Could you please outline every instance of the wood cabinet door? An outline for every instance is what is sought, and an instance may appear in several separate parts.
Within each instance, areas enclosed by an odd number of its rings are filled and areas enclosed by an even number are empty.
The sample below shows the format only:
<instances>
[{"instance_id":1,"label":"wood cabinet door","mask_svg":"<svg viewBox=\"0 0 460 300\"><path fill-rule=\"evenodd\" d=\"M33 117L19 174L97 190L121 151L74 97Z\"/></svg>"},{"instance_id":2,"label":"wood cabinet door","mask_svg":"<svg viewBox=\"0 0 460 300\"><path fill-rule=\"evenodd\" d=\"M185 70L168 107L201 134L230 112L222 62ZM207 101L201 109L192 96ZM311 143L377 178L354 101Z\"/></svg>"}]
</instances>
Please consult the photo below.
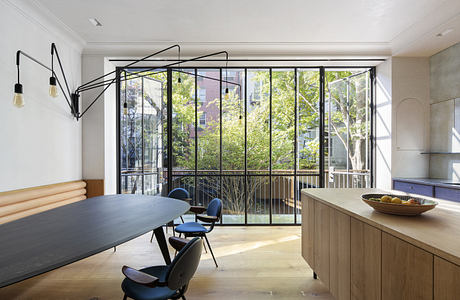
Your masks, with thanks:
<instances>
[{"instance_id":1,"label":"wood cabinet door","mask_svg":"<svg viewBox=\"0 0 460 300\"><path fill-rule=\"evenodd\" d=\"M314 224L315 220L314 217L315 213L314 208L314 202L316 201L310 198L305 195L301 194L302 206L302 233L301 237L302 241L302 256L313 270L315 270L314 255Z\"/></svg>"},{"instance_id":2,"label":"wood cabinet door","mask_svg":"<svg viewBox=\"0 0 460 300\"><path fill-rule=\"evenodd\" d=\"M434 259L434 300L447 300L460 299L460 266L458 266L445 260L435 256Z\"/></svg>"},{"instance_id":3,"label":"wood cabinet door","mask_svg":"<svg viewBox=\"0 0 460 300\"><path fill-rule=\"evenodd\" d=\"M338 300L350 300L350 216L340 212L335 209L330 209L330 287L329 289L332 295Z\"/></svg>"},{"instance_id":4,"label":"wood cabinet door","mask_svg":"<svg viewBox=\"0 0 460 300\"><path fill-rule=\"evenodd\" d=\"M433 299L433 256L430 252L425 251L387 233L382 233L382 300L414 299L423 300Z\"/></svg>"},{"instance_id":5,"label":"wood cabinet door","mask_svg":"<svg viewBox=\"0 0 460 300\"><path fill-rule=\"evenodd\" d=\"M315 218L314 231L314 262L315 266L314 270L317 274L319 278L327 288L329 288L330 278L330 266L329 262L330 256L330 246L329 248L330 240L329 231L330 221L330 213L331 209L327 206L323 204L318 201L314 201Z\"/></svg>"},{"instance_id":6,"label":"wood cabinet door","mask_svg":"<svg viewBox=\"0 0 460 300\"><path fill-rule=\"evenodd\" d=\"M351 218L350 225L351 253L351 299L366 300L372 299L377 300L381 300L381 231L354 218Z\"/></svg>"}]
</instances>

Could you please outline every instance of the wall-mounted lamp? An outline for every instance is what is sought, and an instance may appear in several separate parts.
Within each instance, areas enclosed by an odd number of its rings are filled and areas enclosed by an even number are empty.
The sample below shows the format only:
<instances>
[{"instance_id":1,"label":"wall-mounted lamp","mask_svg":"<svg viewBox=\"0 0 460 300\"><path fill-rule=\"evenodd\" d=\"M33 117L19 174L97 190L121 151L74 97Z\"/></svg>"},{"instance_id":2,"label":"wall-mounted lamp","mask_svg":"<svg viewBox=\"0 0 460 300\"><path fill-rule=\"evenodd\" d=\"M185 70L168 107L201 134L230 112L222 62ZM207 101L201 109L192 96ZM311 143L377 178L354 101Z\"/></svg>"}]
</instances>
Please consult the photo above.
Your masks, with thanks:
<instances>
[{"instance_id":1,"label":"wall-mounted lamp","mask_svg":"<svg viewBox=\"0 0 460 300\"><path fill-rule=\"evenodd\" d=\"M51 43L51 68L19 49L16 54L17 76L18 80L14 88L14 95L13 104L17 107L24 107L24 102L23 87L20 82L20 56L23 56L38 64L51 72L51 76L49 79L49 95L52 97L58 97L58 86L67 102L72 114L78 121L104 93L110 86L118 80L123 81L146 76L145 72L162 69L177 65L180 67L181 63L196 61L213 56L225 54L228 67L228 52L222 51L200 56L185 60L181 60L180 53L180 45L174 45L134 61L124 66L123 68L129 68L135 64L146 60L152 57L174 48L178 49L178 61L159 67L149 69L130 73L129 76L119 77L117 79L116 71L109 72L79 86L72 93L68 84L59 54L54 43ZM91 90L98 88L104 88L81 114L79 111L79 102L80 94L85 91ZM65 85L65 90L54 69L54 56L56 56L62 78ZM127 115L128 108L126 100L123 105L123 112ZM186 73L180 71L178 81L179 85L181 82L180 73ZM114 78L105 79L106 77L114 74ZM226 99L228 94L228 87L226 89ZM232 84L240 85L239 84L230 82ZM225 81L228 86L229 81ZM195 75L205 77L207 76ZM220 80L213 78L213 80Z\"/></svg>"}]
</instances>

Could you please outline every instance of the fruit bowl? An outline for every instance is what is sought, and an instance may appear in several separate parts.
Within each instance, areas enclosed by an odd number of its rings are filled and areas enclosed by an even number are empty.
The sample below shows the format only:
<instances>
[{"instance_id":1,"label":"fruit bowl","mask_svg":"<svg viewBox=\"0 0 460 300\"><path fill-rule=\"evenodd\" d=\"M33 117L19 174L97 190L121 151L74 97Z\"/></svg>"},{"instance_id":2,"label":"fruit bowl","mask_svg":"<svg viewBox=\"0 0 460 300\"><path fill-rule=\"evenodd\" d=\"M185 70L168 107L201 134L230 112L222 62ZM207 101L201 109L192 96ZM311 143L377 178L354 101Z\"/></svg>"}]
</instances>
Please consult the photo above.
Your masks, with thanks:
<instances>
[{"instance_id":1,"label":"fruit bowl","mask_svg":"<svg viewBox=\"0 0 460 300\"><path fill-rule=\"evenodd\" d=\"M432 200L419 197L408 196L404 195L380 194L363 194L361 197L364 202L379 212L396 215L413 216L418 215L429 210L433 209L438 203ZM420 204L402 204L387 202L376 201L375 199L380 199L384 196L389 196L393 198L397 197L403 201L408 201L412 199L415 200L412 202L417 202Z\"/></svg>"}]
</instances>

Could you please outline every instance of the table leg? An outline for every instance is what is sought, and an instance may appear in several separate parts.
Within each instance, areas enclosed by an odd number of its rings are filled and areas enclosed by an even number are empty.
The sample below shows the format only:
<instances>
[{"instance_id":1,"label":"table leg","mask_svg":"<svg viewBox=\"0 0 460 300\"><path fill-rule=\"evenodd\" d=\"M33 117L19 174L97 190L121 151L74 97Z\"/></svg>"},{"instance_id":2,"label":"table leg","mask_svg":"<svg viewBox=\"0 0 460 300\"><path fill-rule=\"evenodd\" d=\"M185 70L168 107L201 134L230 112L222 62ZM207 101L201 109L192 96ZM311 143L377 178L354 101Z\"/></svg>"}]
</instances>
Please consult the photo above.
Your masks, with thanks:
<instances>
[{"instance_id":1,"label":"table leg","mask_svg":"<svg viewBox=\"0 0 460 300\"><path fill-rule=\"evenodd\" d=\"M168 248L163 230L164 229L160 226L154 230L155 236L163 256L166 264L169 265L171 262L171 260Z\"/></svg>"}]
</instances>

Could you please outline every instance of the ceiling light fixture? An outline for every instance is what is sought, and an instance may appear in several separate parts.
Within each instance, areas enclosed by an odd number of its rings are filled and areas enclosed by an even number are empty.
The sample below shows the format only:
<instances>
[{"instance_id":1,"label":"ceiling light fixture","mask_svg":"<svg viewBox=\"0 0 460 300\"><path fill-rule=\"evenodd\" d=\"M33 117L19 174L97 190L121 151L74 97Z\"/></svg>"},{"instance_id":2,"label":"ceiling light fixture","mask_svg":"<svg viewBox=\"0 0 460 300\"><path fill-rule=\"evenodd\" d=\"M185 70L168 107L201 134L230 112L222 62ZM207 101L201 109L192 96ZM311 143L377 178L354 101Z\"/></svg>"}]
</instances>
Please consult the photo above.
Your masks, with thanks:
<instances>
[{"instance_id":1,"label":"ceiling light fixture","mask_svg":"<svg viewBox=\"0 0 460 300\"><path fill-rule=\"evenodd\" d=\"M51 68L19 49L16 53L17 77L17 82L14 88L14 95L13 104L19 108L24 106L23 86L20 82L20 57L21 55L40 65L51 72L49 92L52 97L57 97L57 85L58 85L70 109L72 114L78 121L104 93L111 85L117 81L124 81L142 77L148 76L148 72L156 70L163 70L182 63L196 61L213 56L225 54L227 67L229 58L228 52L222 51L204 55L185 60L180 58L180 53L177 61L159 67L155 67L134 72L130 72L127 76L125 71L123 76L115 70L102 75L78 87L72 92L68 84L59 54L54 43L51 43ZM79 111L79 100L81 92L92 90L98 88L104 88L86 108L81 114ZM180 50L180 46L176 44L134 61L124 66L125 69L130 67L137 63L141 62L174 48ZM56 55L57 60L60 70L61 76L65 85L65 90L54 69L54 55ZM126 100L122 107L125 115L128 111L128 106ZM225 79L226 84L230 83L239 86L239 84L226 81ZM114 78L104 79L113 74ZM222 79L212 79L214 80L223 81ZM178 71L182 73L187 73L180 70ZM204 78L205 76L196 75Z\"/></svg>"},{"instance_id":2,"label":"ceiling light fixture","mask_svg":"<svg viewBox=\"0 0 460 300\"><path fill-rule=\"evenodd\" d=\"M435 35L438 37L442 37L448 34L454 30L451 28L448 29L444 30L444 31L437 34Z\"/></svg>"},{"instance_id":3,"label":"ceiling light fixture","mask_svg":"<svg viewBox=\"0 0 460 300\"><path fill-rule=\"evenodd\" d=\"M98 27L102 27L102 23L101 23L95 18L90 18L88 19L90 23L94 26Z\"/></svg>"}]
</instances>

